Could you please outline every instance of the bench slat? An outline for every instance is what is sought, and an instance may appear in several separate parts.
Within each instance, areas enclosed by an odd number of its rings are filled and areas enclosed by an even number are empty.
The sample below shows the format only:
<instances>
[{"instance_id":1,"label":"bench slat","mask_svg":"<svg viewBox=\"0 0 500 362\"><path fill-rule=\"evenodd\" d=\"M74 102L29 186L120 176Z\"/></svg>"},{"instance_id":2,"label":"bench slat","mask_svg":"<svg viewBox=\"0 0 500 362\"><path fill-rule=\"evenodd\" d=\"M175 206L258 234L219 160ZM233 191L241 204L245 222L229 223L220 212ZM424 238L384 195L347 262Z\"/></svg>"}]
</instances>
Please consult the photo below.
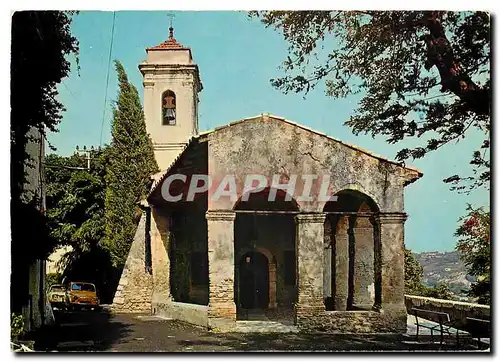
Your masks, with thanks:
<instances>
[{"instance_id":1,"label":"bench slat","mask_svg":"<svg viewBox=\"0 0 500 362\"><path fill-rule=\"evenodd\" d=\"M450 322L450 318L448 313L440 312L433 311L416 308L412 308L411 310L416 317L419 317L427 319L442 324L440 323L446 322Z\"/></svg>"}]
</instances>

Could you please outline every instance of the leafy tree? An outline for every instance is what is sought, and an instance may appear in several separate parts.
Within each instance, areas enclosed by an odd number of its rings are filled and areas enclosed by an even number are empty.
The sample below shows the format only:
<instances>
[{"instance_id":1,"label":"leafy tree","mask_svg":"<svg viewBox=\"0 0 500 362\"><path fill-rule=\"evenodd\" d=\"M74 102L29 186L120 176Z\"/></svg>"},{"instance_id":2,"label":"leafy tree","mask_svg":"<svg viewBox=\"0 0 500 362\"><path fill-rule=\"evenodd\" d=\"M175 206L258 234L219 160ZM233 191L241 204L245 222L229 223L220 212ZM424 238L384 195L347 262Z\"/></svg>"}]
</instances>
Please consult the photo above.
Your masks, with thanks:
<instances>
[{"instance_id":1,"label":"leafy tree","mask_svg":"<svg viewBox=\"0 0 500 362\"><path fill-rule=\"evenodd\" d=\"M423 285L421 290L420 295L427 297L441 299L449 300L453 300L454 298L453 293L452 293L447 285L442 283L434 286L430 287Z\"/></svg>"},{"instance_id":2,"label":"leafy tree","mask_svg":"<svg viewBox=\"0 0 500 362\"><path fill-rule=\"evenodd\" d=\"M458 238L458 242L456 248L460 254L460 258L468 268L468 273L477 277L477 281L471 285L471 289L469 295L478 298L478 302L484 304L490 304L491 300L491 283L490 279L491 267L491 245L490 241L491 229L491 220L490 211L483 208L474 208L470 205L467 206L467 215L459 219L461 223L455 234Z\"/></svg>"},{"instance_id":3,"label":"leafy tree","mask_svg":"<svg viewBox=\"0 0 500 362\"><path fill-rule=\"evenodd\" d=\"M411 158L420 158L448 143L458 141L466 136L468 130L476 128L485 134L484 139L472 156L473 176L451 176L443 181L453 183L452 189L467 191L480 186L489 186L490 172L489 150L491 95L490 66L490 16L484 12L402 11L265 11L249 13L254 17L258 17L264 25L282 33L289 46L289 54L282 64L285 75L271 81L272 85L283 92L306 93L324 80L327 95L337 98L361 93L362 97L355 112L346 123L355 134L384 135L389 143L396 143L406 138L423 137L421 145L413 149L405 148L399 151L396 158L401 161Z\"/></svg>"},{"instance_id":4,"label":"leafy tree","mask_svg":"<svg viewBox=\"0 0 500 362\"><path fill-rule=\"evenodd\" d=\"M97 246L104 236L104 217L106 150L93 153L90 170L76 168L84 166L84 160L79 156L63 157L55 155L46 155L46 169L47 191L46 199L47 207L47 215L51 221L52 231L51 235L56 239L59 245L68 245L79 255Z\"/></svg>"},{"instance_id":5,"label":"leafy tree","mask_svg":"<svg viewBox=\"0 0 500 362\"><path fill-rule=\"evenodd\" d=\"M405 248L404 250L405 268L405 293L410 294L419 295L422 290L422 284L423 268L414 255L409 249Z\"/></svg>"},{"instance_id":6,"label":"leafy tree","mask_svg":"<svg viewBox=\"0 0 500 362\"><path fill-rule=\"evenodd\" d=\"M439 284L431 287L427 286L422 283L423 272L423 268L414 255L411 250L404 248L405 264L405 293L415 295L449 300L453 299L453 294L447 285L443 284Z\"/></svg>"},{"instance_id":7,"label":"leafy tree","mask_svg":"<svg viewBox=\"0 0 500 362\"><path fill-rule=\"evenodd\" d=\"M119 61L115 61L116 70L118 74L119 86L119 92L115 107L112 128L112 141L106 178L107 186L105 204L105 217L106 221L105 236L105 246L110 252L114 265L123 266L130 248L141 213L136 203L146 196L149 190L149 176L158 171L153 151L152 143L146 131L144 115L137 90L128 80L125 70Z\"/></svg>"},{"instance_id":8,"label":"leafy tree","mask_svg":"<svg viewBox=\"0 0 500 362\"><path fill-rule=\"evenodd\" d=\"M26 147L29 141L39 141L30 133L33 129L45 136L47 131L56 131L64 110L63 106L57 99L58 93L56 85L69 74L70 64L66 57L71 54L78 55L78 42L71 34L70 28L72 13L56 11L19 11L12 15L11 70L11 130L10 134L11 152L11 214L12 226L11 259L11 309L18 312L28 301L28 268L36 259L45 259L54 247L54 240L49 236L50 230L47 225L47 220L41 211L42 207L42 200L27 192L25 186L27 182L26 173L29 167L33 167L33 163L26 151Z\"/></svg>"},{"instance_id":9,"label":"leafy tree","mask_svg":"<svg viewBox=\"0 0 500 362\"><path fill-rule=\"evenodd\" d=\"M53 285L62 283L62 275L59 273L50 273L46 275L46 286L47 290Z\"/></svg>"},{"instance_id":10,"label":"leafy tree","mask_svg":"<svg viewBox=\"0 0 500 362\"><path fill-rule=\"evenodd\" d=\"M115 285L117 273L112 266L109 253L102 248L101 244L104 238L105 222L104 222L106 186L105 179L109 148L92 152L91 166L90 170L80 169L87 164L84 159L78 155L64 157L52 154L46 156L47 204L47 215L50 221L51 235L57 242L58 246L71 246L70 251L64 254L59 262L63 271L61 277L65 280L75 280L86 281L95 283L103 301L110 301Z\"/></svg>"}]
</instances>

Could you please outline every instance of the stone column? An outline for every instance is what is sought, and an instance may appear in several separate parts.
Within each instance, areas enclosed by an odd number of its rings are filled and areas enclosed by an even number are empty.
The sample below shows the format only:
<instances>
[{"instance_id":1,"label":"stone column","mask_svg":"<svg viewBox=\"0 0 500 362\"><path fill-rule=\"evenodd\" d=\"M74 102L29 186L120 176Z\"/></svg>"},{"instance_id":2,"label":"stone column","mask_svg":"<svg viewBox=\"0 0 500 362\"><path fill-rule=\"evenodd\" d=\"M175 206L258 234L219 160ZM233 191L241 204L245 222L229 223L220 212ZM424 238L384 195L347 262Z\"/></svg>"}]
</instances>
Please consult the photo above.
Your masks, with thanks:
<instances>
[{"instance_id":1,"label":"stone column","mask_svg":"<svg viewBox=\"0 0 500 362\"><path fill-rule=\"evenodd\" d=\"M336 228L335 239L335 292L334 296L335 308L336 311L345 311L347 308L348 288L349 274L349 218L346 216L341 216L338 220Z\"/></svg>"},{"instance_id":2,"label":"stone column","mask_svg":"<svg viewBox=\"0 0 500 362\"><path fill-rule=\"evenodd\" d=\"M235 213L231 211L209 211L206 213L208 236L209 285L209 294L208 323L210 328L216 328L220 330L229 330L234 328L236 319L236 308L234 300L234 227Z\"/></svg>"},{"instance_id":3,"label":"stone column","mask_svg":"<svg viewBox=\"0 0 500 362\"><path fill-rule=\"evenodd\" d=\"M369 219L369 217L363 217L357 216L353 230L355 246L354 277L354 305L366 307L373 305L374 299L374 233L372 224Z\"/></svg>"},{"instance_id":4,"label":"stone column","mask_svg":"<svg viewBox=\"0 0 500 362\"><path fill-rule=\"evenodd\" d=\"M276 272L277 268L276 267L276 263L271 262L269 265L269 309L273 309L277 308L276 294L277 290L276 284L277 280Z\"/></svg>"},{"instance_id":5,"label":"stone column","mask_svg":"<svg viewBox=\"0 0 500 362\"><path fill-rule=\"evenodd\" d=\"M381 308L383 313L385 313L393 328L401 331L406 330L406 312L404 296L404 223L407 217L406 213L379 213L378 219L380 234L380 255L381 281Z\"/></svg>"},{"instance_id":6,"label":"stone column","mask_svg":"<svg viewBox=\"0 0 500 362\"><path fill-rule=\"evenodd\" d=\"M324 246L323 271L324 269L323 278L323 290L325 302L327 309L333 307L331 306L332 292L332 244L331 231L332 227L331 222L331 217L326 217L326 220L324 224Z\"/></svg>"},{"instance_id":7,"label":"stone column","mask_svg":"<svg viewBox=\"0 0 500 362\"><path fill-rule=\"evenodd\" d=\"M297 266L297 287L298 295L297 302L295 306L295 320L297 325L305 325L312 324L314 318L322 314L325 310L323 298L323 257L324 225L325 215L322 213L314 214L298 214L296 217L296 244Z\"/></svg>"}]
</instances>

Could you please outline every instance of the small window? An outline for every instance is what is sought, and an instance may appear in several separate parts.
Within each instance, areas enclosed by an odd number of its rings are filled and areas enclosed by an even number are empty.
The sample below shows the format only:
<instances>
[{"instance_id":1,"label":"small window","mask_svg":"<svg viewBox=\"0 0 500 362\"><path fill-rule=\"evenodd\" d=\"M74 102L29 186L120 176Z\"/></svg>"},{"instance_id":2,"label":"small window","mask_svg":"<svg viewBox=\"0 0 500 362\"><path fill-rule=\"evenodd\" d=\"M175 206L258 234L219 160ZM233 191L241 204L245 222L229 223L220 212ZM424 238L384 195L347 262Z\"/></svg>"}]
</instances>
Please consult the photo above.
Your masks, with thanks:
<instances>
[{"instance_id":1,"label":"small window","mask_svg":"<svg viewBox=\"0 0 500 362\"><path fill-rule=\"evenodd\" d=\"M296 277L295 256L295 252L293 251L285 251L284 254L284 284L287 285L295 285L296 281Z\"/></svg>"},{"instance_id":2,"label":"small window","mask_svg":"<svg viewBox=\"0 0 500 362\"><path fill-rule=\"evenodd\" d=\"M169 90L163 93L162 100L162 125L176 125L176 100L175 93Z\"/></svg>"}]
</instances>

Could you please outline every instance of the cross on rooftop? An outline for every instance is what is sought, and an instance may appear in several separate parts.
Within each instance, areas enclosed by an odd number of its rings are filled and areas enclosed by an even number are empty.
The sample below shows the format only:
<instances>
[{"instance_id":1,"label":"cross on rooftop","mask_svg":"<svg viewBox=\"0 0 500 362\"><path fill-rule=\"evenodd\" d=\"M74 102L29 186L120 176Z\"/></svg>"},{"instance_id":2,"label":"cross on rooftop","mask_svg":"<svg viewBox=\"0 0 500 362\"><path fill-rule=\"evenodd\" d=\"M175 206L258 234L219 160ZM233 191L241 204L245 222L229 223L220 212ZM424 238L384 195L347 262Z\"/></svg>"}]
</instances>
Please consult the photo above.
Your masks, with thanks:
<instances>
[{"instance_id":1,"label":"cross on rooftop","mask_svg":"<svg viewBox=\"0 0 500 362\"><path fill-rule=\"evenodd\" d=\"M173 38L173 19L175 18L175 14L171 12L168 12L166 16L170 18L169 37L169 38Z\"/></svg>"}]
</instances>

